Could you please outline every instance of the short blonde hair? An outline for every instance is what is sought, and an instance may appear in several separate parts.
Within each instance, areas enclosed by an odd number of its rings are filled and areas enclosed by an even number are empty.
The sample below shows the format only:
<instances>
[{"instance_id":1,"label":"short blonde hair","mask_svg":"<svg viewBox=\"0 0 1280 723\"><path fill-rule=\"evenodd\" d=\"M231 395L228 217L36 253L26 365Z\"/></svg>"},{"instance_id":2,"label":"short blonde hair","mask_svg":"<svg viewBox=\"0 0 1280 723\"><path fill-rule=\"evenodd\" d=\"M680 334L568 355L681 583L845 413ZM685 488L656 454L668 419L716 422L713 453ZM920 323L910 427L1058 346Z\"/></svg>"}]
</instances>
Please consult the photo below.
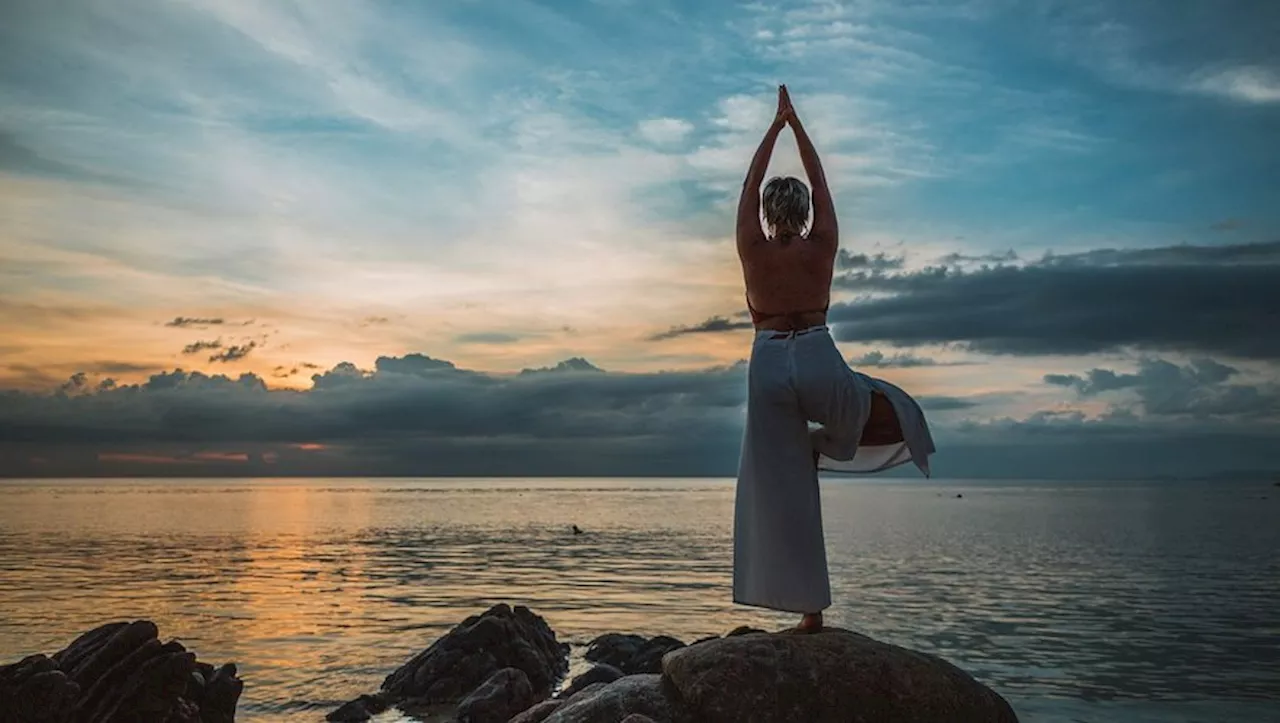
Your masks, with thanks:
<instances>
[{"instance_id":1,"label":"short blonde hair","mask_svg":"<svg viewBox=\"0 0 1280 723\"><path fill-rule=\"evenodd\" d=\"M794 177L774 177L768 181L763 191L762 204L765 220L771 233L776 233L777 229L784 228L800 231L804 228L808 219L810 199L809 189L803 181Z\"/></svg>"}]
</instances>

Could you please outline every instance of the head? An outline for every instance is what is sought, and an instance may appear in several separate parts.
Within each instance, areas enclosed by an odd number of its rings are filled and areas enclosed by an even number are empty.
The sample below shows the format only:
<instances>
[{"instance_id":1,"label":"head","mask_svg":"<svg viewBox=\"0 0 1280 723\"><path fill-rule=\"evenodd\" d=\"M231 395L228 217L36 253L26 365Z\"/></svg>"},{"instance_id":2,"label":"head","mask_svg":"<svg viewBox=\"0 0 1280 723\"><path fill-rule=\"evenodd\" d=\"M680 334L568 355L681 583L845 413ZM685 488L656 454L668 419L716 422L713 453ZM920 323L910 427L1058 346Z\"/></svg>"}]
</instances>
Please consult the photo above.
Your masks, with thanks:
<instances>
[{"instance_id":1,"label":"head","mask_svg":"<svg viewBox=\"0 0 1280 723\"><path fill-rule=\"evenodd\" d=\"M762 196L762 207L766 223L772 235L792 235L801 233L808 220L810 199L809 190L805 183L794 177L774 177L765 185Z\"/></svg>"}]
</instances>

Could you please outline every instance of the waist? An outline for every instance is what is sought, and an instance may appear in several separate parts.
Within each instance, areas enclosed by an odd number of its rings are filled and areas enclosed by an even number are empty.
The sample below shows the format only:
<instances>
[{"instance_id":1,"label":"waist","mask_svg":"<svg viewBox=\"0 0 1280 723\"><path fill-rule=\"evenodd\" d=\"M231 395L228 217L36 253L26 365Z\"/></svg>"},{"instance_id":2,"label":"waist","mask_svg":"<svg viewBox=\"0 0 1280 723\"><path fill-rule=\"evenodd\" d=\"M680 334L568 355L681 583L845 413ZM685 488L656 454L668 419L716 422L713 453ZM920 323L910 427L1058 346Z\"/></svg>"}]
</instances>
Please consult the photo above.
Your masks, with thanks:
<instances>
[{"instance_id":1,"label":"waist","mask_svg":"<svg viewBox=\"0 0 1280 723\"><path fill-rule=\"evenodd\" d=\"M781 331L786 332L803 330L825 325L827 316L826 310L810 310L785 314L757 314L757 318L753 321L756 331Z\"/></svg>"},{"instance_id":2,"label":"waist","mask_svg":"<svg viewBox=\"0 0 1280 723\"><path fill-rule=\"evenodd\" d=\"M824 323L821 323L800 329L781 330L764 328L757 328L755 336L756 340L779 339L788 339L815 333L828 331L828 326Z\"/></svg>"}]
</instances>

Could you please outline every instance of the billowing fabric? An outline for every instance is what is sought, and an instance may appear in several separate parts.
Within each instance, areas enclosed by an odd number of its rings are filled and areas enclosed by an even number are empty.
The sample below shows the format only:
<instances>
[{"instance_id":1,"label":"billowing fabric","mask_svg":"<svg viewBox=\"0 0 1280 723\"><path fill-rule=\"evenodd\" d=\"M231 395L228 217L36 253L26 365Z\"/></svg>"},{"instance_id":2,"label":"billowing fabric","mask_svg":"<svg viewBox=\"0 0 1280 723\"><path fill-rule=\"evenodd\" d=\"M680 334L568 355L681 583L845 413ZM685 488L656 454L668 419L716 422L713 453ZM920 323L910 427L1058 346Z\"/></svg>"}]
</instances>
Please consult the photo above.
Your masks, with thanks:
<instances>
[{"instance_id":1,"label":"billowing fabric","mask_svg":"<svg viewBox=\"0 0 1280 723\"><path fill-rule=\"evenodd\" d=\"M798 613L820 612L831 604L817 473L818 469L850 473L874 473L911 461L928 476L928 456L936 450L919 404L898 387L848 368L826 326L818 326L777 337L778 332L760 331L755 337L748 370L748 408L736 490L734 532L734 602ZM879 392L890 401L904 434L901 443L862 447L858 444L870 413L871 394ZM816 469L813 456L815 448L821 455Z\"/></svg>"}]
</instances>

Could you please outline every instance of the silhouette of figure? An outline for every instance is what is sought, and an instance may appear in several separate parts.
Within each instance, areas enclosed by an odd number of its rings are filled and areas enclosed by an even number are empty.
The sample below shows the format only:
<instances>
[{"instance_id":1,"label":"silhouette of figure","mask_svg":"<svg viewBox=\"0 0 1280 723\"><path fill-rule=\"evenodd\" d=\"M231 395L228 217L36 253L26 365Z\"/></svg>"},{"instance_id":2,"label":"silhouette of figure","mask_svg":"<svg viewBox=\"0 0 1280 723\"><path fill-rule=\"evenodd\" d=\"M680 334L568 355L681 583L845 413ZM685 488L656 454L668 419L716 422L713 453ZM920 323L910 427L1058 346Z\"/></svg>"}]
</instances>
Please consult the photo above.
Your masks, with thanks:
<instances>
[{"instance_id":1,"label":"silhouette of figure","mask_svg":"<svg viewBox=\"0 0 1280 723\"><path fill-rule=\"evenodd\" d=\"M736 489L734 531L734 602L803 614L799 631L821 630L822 612L831 602L819 498L818 469L867 474L912 461L928 476L928 457L935 449L919 404L898 387L849 369L826 326L839 234L834 204L817 152L800 121L785 86L779 86L777 113L753 158L744 183L737 216L736 242L744 276L747 307L756 330L749 362L747 415ZM791 126L813 194L801 179L774 177L759 191L779 132ZM761 208L768 230L761 226ZM806 228L812 201L812 221Z\"/></svg>"}]
</instances>

